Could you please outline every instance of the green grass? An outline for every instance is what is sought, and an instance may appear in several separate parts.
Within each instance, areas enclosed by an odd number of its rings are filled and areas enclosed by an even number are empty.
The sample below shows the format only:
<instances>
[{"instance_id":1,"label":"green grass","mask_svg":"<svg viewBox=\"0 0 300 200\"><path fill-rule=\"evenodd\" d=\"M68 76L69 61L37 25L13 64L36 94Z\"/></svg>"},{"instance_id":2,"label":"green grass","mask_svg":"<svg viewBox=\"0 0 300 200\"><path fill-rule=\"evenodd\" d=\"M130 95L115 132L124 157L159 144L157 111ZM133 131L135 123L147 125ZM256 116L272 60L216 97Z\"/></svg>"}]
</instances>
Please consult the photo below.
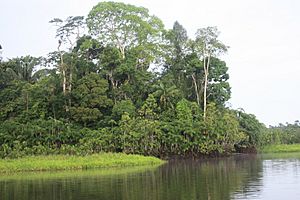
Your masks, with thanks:
<instances>
[{"instance_id":1,"label":"green grass","mask_svg":"<svg viewBox=\"0 0 300 200\"><path fill-rule=\"evenodd\" d=\"M123 167L132 166L136 166L157 165L165 162L157 158L152 157L148 157L137 155L129 155L118 153L101 153L97 154L85 156L70 156L62 155L40 156L35 156L27 157L16 159L0 159L0 173L9 172L32 171L42 171L65 170L85 169L100 168Z\"/></svg>"},{"instance_id":2,"label":"green grass","mask_svg":"<svg viewBox=\"0 0 300 200\"><path fill-rule=\"evenodd\" d=\"M261 149L260 150L261 153L287 153L300 152L300 144L281 144L279 145L270 145L265 147Z\"/></svg>"}]
</instances>

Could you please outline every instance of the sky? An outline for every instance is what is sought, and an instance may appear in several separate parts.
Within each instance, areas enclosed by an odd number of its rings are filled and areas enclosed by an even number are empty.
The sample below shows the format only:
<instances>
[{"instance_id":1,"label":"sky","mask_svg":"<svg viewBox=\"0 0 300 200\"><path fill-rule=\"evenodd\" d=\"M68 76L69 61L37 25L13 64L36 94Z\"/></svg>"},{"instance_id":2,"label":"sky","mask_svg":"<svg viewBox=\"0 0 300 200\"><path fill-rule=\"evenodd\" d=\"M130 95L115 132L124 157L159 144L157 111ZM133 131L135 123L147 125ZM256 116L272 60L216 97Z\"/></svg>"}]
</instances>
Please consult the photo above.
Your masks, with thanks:
<instances>
[{"instance_id":1,"label":"sky","mask_svg":"<svg viewBox=\"0 0 300 200\"><path fill-rule=\"evenodd\" d=\"M209 26L217 26L221 32L220 39L224 44L230 46L228 53L222 57L226 62L229 68L230 82L232 89L232 96L228 105L235 109L242 108L248 113L256 115L258 119L266 125L275 125L288 122L292 123L296 120L300 120L300 0L183 0L120 0L118 1L148 8L150 12L160 18L164 22L166 29L171 29L173 24L176 20L186 28L190 37L193 38L197 29ZM56 17L64 19L69 16L87 15L90 10L100 1L92 0L1 0L0 7L0 43L3 47L2 58L10 58L28 55L37 56L45 56L49 52L56 50L57 46L57 39L55 39L55 28L47 22Z\"/></svg>"}]
</instances>

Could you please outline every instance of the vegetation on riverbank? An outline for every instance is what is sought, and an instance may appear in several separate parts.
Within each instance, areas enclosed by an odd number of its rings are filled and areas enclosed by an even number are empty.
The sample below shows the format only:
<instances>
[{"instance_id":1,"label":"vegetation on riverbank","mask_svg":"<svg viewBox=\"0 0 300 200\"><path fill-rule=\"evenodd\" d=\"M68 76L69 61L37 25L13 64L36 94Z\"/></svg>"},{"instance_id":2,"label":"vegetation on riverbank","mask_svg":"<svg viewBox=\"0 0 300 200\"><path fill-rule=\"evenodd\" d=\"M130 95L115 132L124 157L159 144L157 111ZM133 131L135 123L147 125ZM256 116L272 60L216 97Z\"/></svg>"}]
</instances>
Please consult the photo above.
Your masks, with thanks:
<instances>
[{"instance_id":1,"label":"vegetation on riverbank","mask_svg":"<svg viewBox=\"0 0 300 200\"><path fill-rule=\"evenodd\" d=\"M300 154L300 144L278 144L276 145L269 145L262 148L260 150L261 153L288 153L299 152Z\"/></svg>"},{"instance_id":2,"label":"vegetation on riverbank","mask_svg":"<svg viewBox=\"0 0 300 200\"><path fill-rule=\"evenodd\" d=\"M160 19L150 14L146 8L115 2L100 2L91 10L86 18L82 16L70 17L64 20L56 18L50 21L57 29L58 49L44 57L37 58L28 56L6 60L0 59L0 158L18 158L30 155L89 155L101 152L120 152L132 154L152 155L159 157L171 155L203 155L236 151L234 149L252 149L265 144L272 144L278 141L278 133L268 132L266 127L253 115L245 113L242 109L235 110L225 106L231 95L229 80L228 67L220 56L227 52L228 48L219 38L220 33L216 27L199 28L195 35L195 39L189 38L187 32L181 24L175 22L172 29L167 30Z\"/></svg>"},{"instance_id":3,"label":"vegetation on riverbank","mask_svg":"<svg viewBox=\"0 0 300 200\"><path fill-rule=\"evenodd\" d=\"M62 155L40 156L34 156L26 157L15 159L0 159L0 172L6 172L29 171L41 171L64 170L86 169L99 168L124 167L132 166L136 166L159 165L165 162L157 158L152 157L148 157L137 155L129 155L118 153L102 153L86 156L66 156Z\"/></svg>"}]
</instances>

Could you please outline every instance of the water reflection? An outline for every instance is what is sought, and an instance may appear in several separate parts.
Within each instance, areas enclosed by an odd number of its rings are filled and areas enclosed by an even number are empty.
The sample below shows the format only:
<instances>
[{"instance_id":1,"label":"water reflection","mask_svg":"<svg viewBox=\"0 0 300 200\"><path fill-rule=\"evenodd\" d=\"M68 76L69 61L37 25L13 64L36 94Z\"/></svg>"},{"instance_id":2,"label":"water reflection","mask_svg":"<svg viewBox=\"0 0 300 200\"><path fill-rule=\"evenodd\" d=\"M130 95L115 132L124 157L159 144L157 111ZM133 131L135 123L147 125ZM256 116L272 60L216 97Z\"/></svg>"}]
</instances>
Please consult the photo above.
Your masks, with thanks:
<instances>
[{"instance_id":1,"label":"water reflection","mask_svg":"<svg viewBox=\"0 0 300 200\"><path fill-rule=\"evenodd\" d=\"M47 173L8 175L0 177L0 199L35 200L33 199L54 200L64 200L68 199L77 200L91 200L95 199L108 200L193 200L218 200L241 199L279 199L286 198L287 192L291 195L300 195L298 192L300 187L300 162L298 158L284 159L255 156L235 156L226 158L202 160L189 160L171 161L165 165L157 167L83 171L79 172L77 171L53 173ZM292 196L288 199L297 199L299 196Z\"/></svg>"},{"instance_id":2,"label":"water reflection","mask_svg":"<svg viewBox=\"0 0 300 200\"><path fill-rule=\"evenodd\" d=\"M163 174L167 174L166 178L162 180L163 185L168 185L169 187L162 186L165 196L162 196L161 199L220 199L224 200L231 199L231 192L242 189L243 185L247 185L247 182L254 180L259 180L259 176L261 175L261 163L254 157L247 157L247 160L243 157L233 157L229 158L226 158L203 161L182 161L171 163L161 170Z\"/></svg>"}]
</instances>

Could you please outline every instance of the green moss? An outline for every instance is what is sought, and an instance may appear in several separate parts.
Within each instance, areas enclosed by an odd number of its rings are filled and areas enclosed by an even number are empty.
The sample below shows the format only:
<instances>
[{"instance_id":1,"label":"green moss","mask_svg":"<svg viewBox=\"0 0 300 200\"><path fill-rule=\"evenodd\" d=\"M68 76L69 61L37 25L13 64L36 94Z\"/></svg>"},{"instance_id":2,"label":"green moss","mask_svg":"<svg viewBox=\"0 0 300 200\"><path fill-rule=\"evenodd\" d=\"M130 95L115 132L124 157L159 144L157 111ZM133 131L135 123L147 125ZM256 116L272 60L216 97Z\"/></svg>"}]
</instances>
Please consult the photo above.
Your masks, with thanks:
<instances>
[{"instance_id":1,"label":"green moss","mask_svg":"<svg viewBox=\"0 0 300 200\"><path fill-rule=\"evenodd\" d=\"M296 152L300 152L300 144L282 144L278 145L271 145L264 147L261 149L260 150L261 153L287 153Z\"/></svg>"},{"instance_id":2,"label":"green moss","mask_svg":"<svg viewBox=\"0 0 300 200\"><path fill-rule=\"evenodd\" d=\"M29 171L40 171L63 170L86 169L97 168L121 167L130 166L137 166L156 165L161 164L165 162L157 158L152 157L148 157L137 155L129 155L118 153L102 153L86 156L70 156L62 155L40 156L35 156L27 157L16 159L0 159L0 172L6 172Z\"/></svg>"}]
</instances>

